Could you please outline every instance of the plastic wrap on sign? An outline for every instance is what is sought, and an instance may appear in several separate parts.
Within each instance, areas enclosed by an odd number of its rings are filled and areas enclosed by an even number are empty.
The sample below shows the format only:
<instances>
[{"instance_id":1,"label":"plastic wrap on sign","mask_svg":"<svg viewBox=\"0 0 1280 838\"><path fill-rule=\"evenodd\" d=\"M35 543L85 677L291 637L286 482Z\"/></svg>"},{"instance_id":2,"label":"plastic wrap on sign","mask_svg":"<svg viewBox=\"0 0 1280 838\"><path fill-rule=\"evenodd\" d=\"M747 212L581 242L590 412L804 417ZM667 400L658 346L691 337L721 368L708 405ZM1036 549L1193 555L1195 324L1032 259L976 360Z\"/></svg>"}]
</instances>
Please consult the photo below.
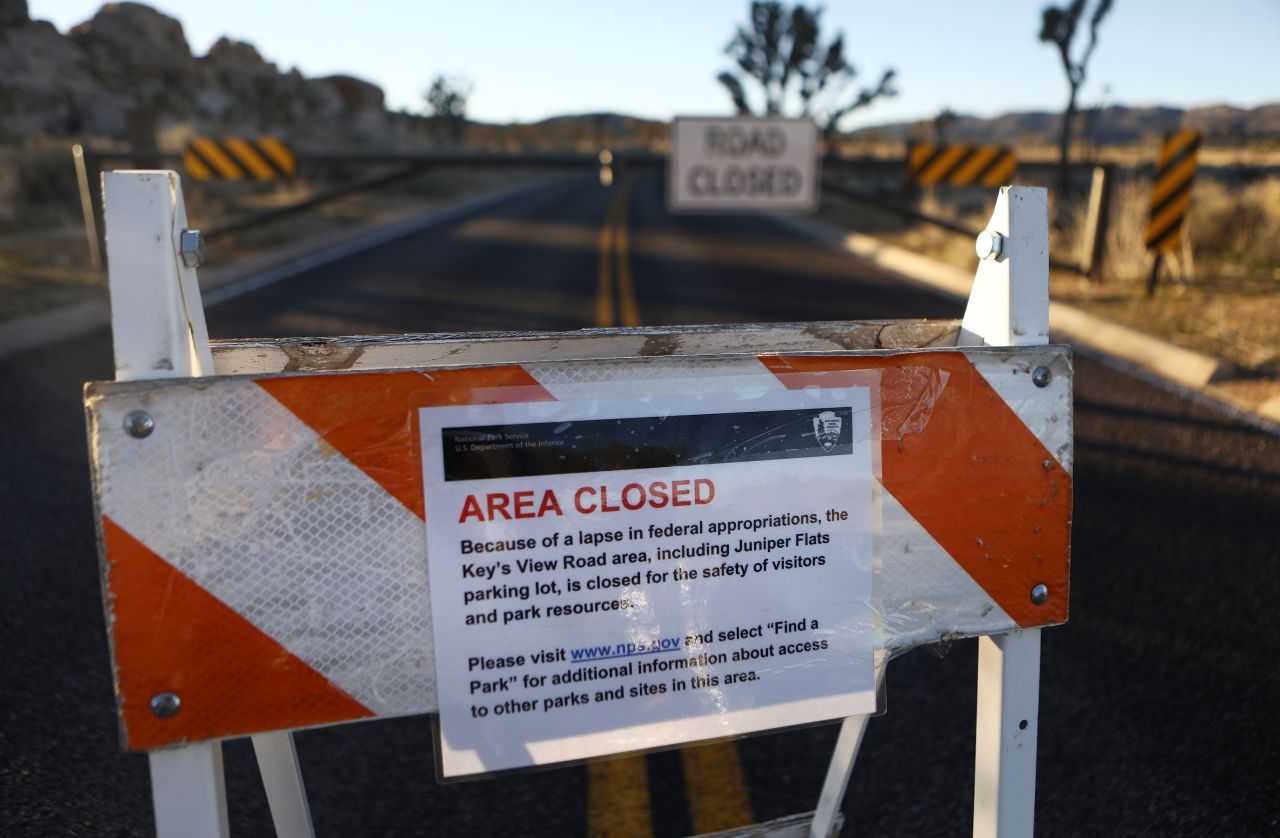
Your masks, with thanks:
<instances>
[{"instance_id":1,"label":"plastic wrap on sign","mask_svg":"<svg viewBox=\"0 0 1280 838\"><path fill-rule=\"evenodd\" d=\"M441 774L449 777L641 750L875 712L873 538L876 528L870 388L850 386L692 396L658 396L428 408L420 412L429 561L440 704Z\"/></svg>"},{"instance_id":2,"label":"plastic wrap on sign","mask_svg":"<svg viewBox=\"0 0 1280 838\"><path fill-rule=\"evenodd\" d=\"M1071 449L1069 356L1059 347L571 361L485 367L232 377L89 385L87 399L115 679L126 748L135 749L377 717L441 712L443 774L456 776L678 744L877 711L878 661L919 644L1060 622L1066 618ZM178 693L183 711L164 720L149 712L153 695ZM143 439L128 435L124 417L139 409L152 415L155 430ZM1049 387L1034 387L1029 371L1044 365L1055 371ZM1040 603L1027 596L1037 583L1051 591Z\"/></svg>"}]
</instances>

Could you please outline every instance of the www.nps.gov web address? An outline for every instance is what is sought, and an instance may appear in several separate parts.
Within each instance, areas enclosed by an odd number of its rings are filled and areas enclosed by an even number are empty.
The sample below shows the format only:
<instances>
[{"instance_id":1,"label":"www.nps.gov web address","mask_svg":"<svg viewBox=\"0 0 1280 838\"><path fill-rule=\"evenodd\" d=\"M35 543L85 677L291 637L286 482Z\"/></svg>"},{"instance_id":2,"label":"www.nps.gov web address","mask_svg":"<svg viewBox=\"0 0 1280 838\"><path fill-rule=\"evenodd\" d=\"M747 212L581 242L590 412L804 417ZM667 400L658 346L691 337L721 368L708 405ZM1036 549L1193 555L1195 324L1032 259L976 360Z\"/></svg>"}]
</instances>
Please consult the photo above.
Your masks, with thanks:
<instances>
[{"instance_id":1,"label":"www.nps.gov web address","mask_svg":"<svg viewBox=\"0 0 1280 838\"><path fill-rule=\"evenodd\" d=\"M575 663L623 658L664 653L680 650L683 640L679 637L666 637L650 641L626 642L609 645L600 645L570 649L570 660Z\"/></svg>"}]
</instances>

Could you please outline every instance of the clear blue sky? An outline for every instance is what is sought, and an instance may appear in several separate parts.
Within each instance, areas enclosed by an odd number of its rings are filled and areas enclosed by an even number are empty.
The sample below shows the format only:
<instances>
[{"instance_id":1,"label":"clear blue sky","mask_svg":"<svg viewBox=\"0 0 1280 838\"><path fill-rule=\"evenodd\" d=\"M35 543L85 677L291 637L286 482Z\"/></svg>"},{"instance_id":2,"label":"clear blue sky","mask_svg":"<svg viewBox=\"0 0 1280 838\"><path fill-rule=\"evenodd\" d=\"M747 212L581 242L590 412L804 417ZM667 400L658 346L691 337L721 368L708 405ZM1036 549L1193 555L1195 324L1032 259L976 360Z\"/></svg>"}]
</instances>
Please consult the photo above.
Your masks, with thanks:
<instances>
[{"instance_id":1,"label":"clear blue sky","mask_svg":"<svg viewBox=\"0 0 1280 838\"><path fill-rule=\"evenodd\" d=\"M730 65L721 50L746 16L747 0L651 0L645 3L556 0L426 0L373 0L336 4L290 0L161 0L151 5L181 21L194 51L201 55L222 34L253 43L267 59L310 75L351 74L380 84L391 107L418 110L428 83L437 73L466 76L474 85L469 115L489 121L530 121L561 113L616 111L652 117L728 112L729 100L713 77ZM862 81L870 85L886 66L898 69L900 96L860 112L843 124L847 128L933 116L943 107L986 116L1013 110L1058 110L1065 103L1066 87L1056 50L1036 41L1044 0L907 0L867 2L829 0L823 21L827 31L843 30ZM1182 106L1227 103L1248 107L1280 99L1280 0L1118 0L1104 24L1082 101ZM62 31L91 17L100 4L94 0L28 0L32 18L51 20Z\"/></svg>"}]
</instances>

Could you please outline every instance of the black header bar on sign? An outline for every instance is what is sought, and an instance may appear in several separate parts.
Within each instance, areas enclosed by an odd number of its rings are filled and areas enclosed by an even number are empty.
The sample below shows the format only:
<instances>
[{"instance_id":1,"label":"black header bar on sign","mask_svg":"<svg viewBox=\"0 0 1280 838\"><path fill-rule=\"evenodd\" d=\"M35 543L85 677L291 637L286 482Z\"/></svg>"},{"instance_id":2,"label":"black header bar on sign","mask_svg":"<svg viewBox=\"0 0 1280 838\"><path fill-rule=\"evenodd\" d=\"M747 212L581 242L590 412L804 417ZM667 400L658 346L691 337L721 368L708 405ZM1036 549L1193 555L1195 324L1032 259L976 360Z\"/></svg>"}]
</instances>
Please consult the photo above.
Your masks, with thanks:
<instances>
[{"instance_id":1,"label":"black header bar on sign","mask_svg":"<svg viewBox=\"0 0 1280 838\"><path fill-rule=\"evenodd\" d=\"M700 465L851 454L852 410L848 405L792 410L724 413L447 428L441 430L445 481L455 481Z\"/></svg>"}]
</instances>

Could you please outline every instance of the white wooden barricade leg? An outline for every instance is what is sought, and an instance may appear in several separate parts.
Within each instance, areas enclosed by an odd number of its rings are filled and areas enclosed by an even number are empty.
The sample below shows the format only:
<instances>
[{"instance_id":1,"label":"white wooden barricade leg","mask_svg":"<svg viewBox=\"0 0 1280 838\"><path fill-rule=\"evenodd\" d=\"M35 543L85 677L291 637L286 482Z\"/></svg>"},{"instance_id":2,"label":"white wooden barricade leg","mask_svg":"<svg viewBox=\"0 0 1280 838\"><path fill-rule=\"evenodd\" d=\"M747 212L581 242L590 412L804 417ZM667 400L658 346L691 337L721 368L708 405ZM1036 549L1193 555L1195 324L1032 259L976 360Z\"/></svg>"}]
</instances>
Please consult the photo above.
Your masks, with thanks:
<instances>
[{"instance_id":1,"label":"white wooden barricade leg","mask_svg":"<svg viewBox=\"0 0 1280 838\"><path fill-rule=\"evenodd\" d=\"M195 237L189 235L184 243L187 222L179 175L167 171L122 171L103 174L104 213L108 247L108 266L116 379L122 381L209 375L214 370L196 272ZM213 741L149 753L157 829L159 836L227 836L229 832L220 742ZM312 836L313 830L291 733L283 732L252 737L278 834L282 836Z\"/></svg>"},{"instance_id":2,"label":"white wooden barricade leg","mask_svg":"<svg viewBox=\"0 0 1280 838\"><path fill-rule=\"evenodd\" d=\"M844 718L810 828L810 838L827 838L832 835L837 822L837 818L867 725L869 717L864 715Z\"/></svg>"},{"instance_id":3,"label":"white wooden barricade leg","mask_svg":"<svg viewBox=\"0 0 1280 838\"><path fill-rule=\"evenodd\" d=\"M973 836L979 838L1033 835L1040 662L1040 630L1032 629L979 639ZM977 249L980 260L962 326L961 341L966 344L1003 346L1042 345L1049 343L1048 242L1047 189L1032 187L1004 187L985 232L978 237Z\"/></svg>"},{"instance_id":4,"label":"white wooden barricade leg","mask_svg":"<svg viewBox=\"0 0 1280 838\"><path fill-rule=\"evenodd\" d=\"M1031 836L1034 830L1034 813L1039 685L1040 629L979 638L978 686L975 761L975 787L973 833L976 838L992 836Z\"/></svg>"},{"instance_id":5,"label":"white wooden barricade leg","mask_svg":"<svg viewBox=\"0 0 1280 838\"><path fill-rule=\"evenodd\" d=\"M314 833L308 802L292 735L289 731L253 735L252 741L265 787L277 834L281 838L310 838Z\"/></svg>"},{"instance_id":6,"label":"white wooden barricade leg","mask_svg":"<svg viewBox=\"0 0 1280 838\"><path fill-rule=\"evenodd\" d=\"M1033 835L1040 650L1040 630L1032 629L979 639L979 651L973 835L977 838L1008 838ZM1048 343L1048 239L1047 190L1034 187L1002 187L990 221L976 244L979 262L963 322L960 345L979 346L1043 345ZM830 837L867 724L867 717L852 717L844 720L810 829L811 838Z\"/></svg>"},{"instance_id":7,"label":"white wooden barricade leg","mask_svg":"<svg viewBox=\"0 0 1280 838\"><path fill-rule=\"evenodd\" d=\"M153 751L149 755L157 836L190 836L194 838L228 838L229 830L221 745L217 740L176 748Z\"/></svg>"}]
</instances>

